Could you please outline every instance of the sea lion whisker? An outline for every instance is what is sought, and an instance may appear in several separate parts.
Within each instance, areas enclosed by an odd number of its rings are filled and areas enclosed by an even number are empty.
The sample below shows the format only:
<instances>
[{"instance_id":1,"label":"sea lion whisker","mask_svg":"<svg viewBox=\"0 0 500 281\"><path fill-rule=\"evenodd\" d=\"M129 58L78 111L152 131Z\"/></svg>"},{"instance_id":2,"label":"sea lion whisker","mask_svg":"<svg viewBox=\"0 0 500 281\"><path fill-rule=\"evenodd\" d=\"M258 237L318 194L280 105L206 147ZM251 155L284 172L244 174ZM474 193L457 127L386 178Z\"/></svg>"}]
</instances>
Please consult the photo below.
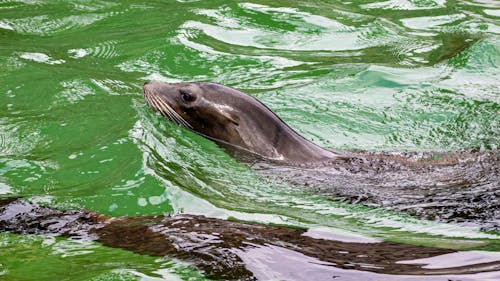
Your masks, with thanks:
<instances>
[{"instance_id":1,"label":"sea lion whisker","mask_svg":"<svg viewBox=\"0 0 500 281\"><path fill-rule=\"evenodd\" d=\"M154 109L160 112L161 113L162 113L161 110L162 112L161 108L153 97L154 96L149 96L149 101L150 101L153 108Z\"/></svg>"},{"instance_id":2,"label":"sea lion whisker","mask_svg":"<svg viewBox=\"0 0 500 281\"><path fill-rule=\"evenodd\" d=\"M183 118L176 112L172 109L172 113L177 116L178 119L184 124L186 128L192 129L193 127Z\"/></svg>"},{"instance_id":3,"label":"sea lion whisker","mask_svg":"<svg viewBox=\"0 0 500 281\"><path fill-rule=\"evenodd\" d=\"M171 120L178 125L181 126L188 128L191 126L184 120L167 104L158 97L154 96L151 97L156 101L157 105L159 108L159 110L167 114L169 119Z\"/></svg>"},{"instance_id":4,"label":"sea lion whisker","mask_svg":"<svg viewBox=\"0 0 500 281\"><path fill-rule=\"evenodd\" d=\"M149 98L150 102L152 103L152 107L161 113L162 109L161 107L154 97L155 96L150 95Z\"/></svg>"},{"instance_id":5,"label":"sea lion whisker","mask_svg":"<svg viewBox=\"0 0 500 281\"><path fill-rule=\"evenodd\" d=\"M153 107L165 117L169 119L173 122L179 125L178 122L171 114L168 110L163 108L159 103L158 99L154 96L152 94L151 99L151 100L154 106Z\"/></svg>"},{"instance_id":6,"label":"sea lion whisker","mask_svg":"<svg viewBox=\"0 0 500 281\"><path fill-rule=\"evenodd\" d=\"M145 94L144 97L146 101L149 106L153 107L151 100L151 98L149 94Z\"/></svg>"},{"instance_id":7,"label":"sea lion whisker","mask_svg":"<svg viewBox=\"0 0 500 281\"><path fill-rule=\"evenodd\" d=\"M165 106L167 104L163 103L162 103L161 99L155 96L152 96L158 107L158 110L168 115L169 119L170 119L176 123L176 124L181 125L179 121L169 108Z\"/></svg>"},{"instance_id":8,"label":"sea lion whisker","mask_svg":"<svg viewBox=\"0 0 500 281\"><path fill-rule=\"evenodd\" d=\"M151 101L151 96L150 92L145 89L143 91L143 97L144 97L146 101L149 106L153 107L153 105Z\"/></svg>"},{"instance_id":9,"label":"sea lion whisker","mask_svg":"<svg viewBox=\"0 0 500 281\"><path fill-rule=\"evenodd\" d=\"M192 126L188 123L180 116L167 104L158 97L156 96L146 89L144 89L143 94L145 98L147 103L153 108L160 112L163 116L169 119L176 124L188 128L192 128Z\"/></svg>"},{"instance_id":10,"label":"sea lion whisker","mask_svg":"<svg viewBox=\"0 0 500 281\"><path fill-rule=\"evenodd\" d=\"M183 118L174 110L170 107L167 103L160 99L158 99L161 104L168 110L172 113L173 116L177 118L177 122L178 121L183 124L186 128L188 128L192 129L192 126Z\"/></svg>"}]
</instances>

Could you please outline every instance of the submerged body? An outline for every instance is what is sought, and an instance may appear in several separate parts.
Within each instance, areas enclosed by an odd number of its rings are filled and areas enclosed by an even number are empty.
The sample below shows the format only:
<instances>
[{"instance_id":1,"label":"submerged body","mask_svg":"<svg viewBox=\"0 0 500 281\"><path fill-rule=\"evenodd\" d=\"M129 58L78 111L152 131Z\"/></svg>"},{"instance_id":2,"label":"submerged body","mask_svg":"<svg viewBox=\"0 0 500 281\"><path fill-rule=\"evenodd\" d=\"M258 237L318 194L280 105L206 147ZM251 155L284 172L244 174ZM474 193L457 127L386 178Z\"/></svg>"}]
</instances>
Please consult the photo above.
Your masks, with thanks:
<instances>
[{"instance_id":1,"label":"submerged body","mask_svg":"<svg viewBox=\"0 0 500 281\"><path fill-rule=\"evenodd\" d=\"M106 246L120 248L142 254L179 259L197 268L210 278L228 280L331 280L336 277L345 280L493 280L500 276L500 256L478 251L468 252L364 239L342 241L342 236L310 231L306 229L262 225L224 220L191 215L130 217L112 218L86 210L62 211L13 198L0 200L0 232L8 232L21 234L58 235L72 239L84 239L96 241Z\"/></svg>"},{"instance_id":2,"label":"submerged body","mask_svg":"<svg viewBox=\"0 0 500 281\"><path fill-rule=\"evenodd\" d=\"M327 150L307 140L292 129L267 107L256 99L240 91L219 84L198 82L188 83L173 83L149 82L144 85L143 94L148 105L172 121L216 142L238 156L245 155L244 162L259 163L258 167L265 167L261 172L275 178L295 183L300 186L306 185L330 197L350 202L358 202L372 206L389 208L426 218L478 225L487 230L500 230L500 156L496 151L484 152L468 152L452 154L428 153L394 153L338 152Z\"/></svg>"}]
</instances>

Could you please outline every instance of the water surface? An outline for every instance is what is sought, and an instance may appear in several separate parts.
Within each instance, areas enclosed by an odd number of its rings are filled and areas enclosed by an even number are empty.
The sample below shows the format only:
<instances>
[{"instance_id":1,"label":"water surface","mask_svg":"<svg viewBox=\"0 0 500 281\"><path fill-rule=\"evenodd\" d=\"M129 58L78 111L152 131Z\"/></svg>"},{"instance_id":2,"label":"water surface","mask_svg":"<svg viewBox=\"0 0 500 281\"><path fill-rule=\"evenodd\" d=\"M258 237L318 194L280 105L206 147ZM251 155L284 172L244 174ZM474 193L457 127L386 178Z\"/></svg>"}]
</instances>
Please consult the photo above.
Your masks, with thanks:
<instances>
[{"instance_id":1,"label":"water surface","mask_svg":"<svg viewBox=\"0 0 500 281\"><path fill-rule=\"evenodd\" d=\"M2 0L0 6L0 195L19 196L61 208L85 208L113 216L176 213L202 214L220 218L231 217L259 222L325 228L331 231L407 243L466 249L500 251L499 232L485 232L476 227L429 221L389 211L335 201L290 185L259 176L254 170L236 161L210 141L167 122L146 106L139 92L143 82L150 79L169 81L213 81L240 89L260 99L302 135L322 146L336 150L421 151L492 150L498 148L500 136L500 70L500 6L494 1L409 0L369 1L86 1ZM204 278L182 263L139 255L94 244L49 237L35 237L0 234L0 276L8 280L78 280L172 278Z\"/></svg>"}]
</instances>

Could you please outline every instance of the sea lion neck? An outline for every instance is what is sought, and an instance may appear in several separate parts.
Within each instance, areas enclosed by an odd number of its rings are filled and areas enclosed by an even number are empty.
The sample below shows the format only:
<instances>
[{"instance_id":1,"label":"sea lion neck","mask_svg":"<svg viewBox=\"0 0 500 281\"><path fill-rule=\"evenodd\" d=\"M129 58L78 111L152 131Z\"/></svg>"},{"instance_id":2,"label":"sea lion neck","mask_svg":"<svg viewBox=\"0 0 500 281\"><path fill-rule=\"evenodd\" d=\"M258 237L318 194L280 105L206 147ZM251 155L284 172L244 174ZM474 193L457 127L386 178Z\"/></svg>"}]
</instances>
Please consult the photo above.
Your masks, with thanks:
<instances>
[{"instance_id":1,"label":"sea lion neck","mask_svg":"<svg viewBox=\"0 0 500 281\"><path fill-rule=\"evenodd\" d=\"M254 100L251 108L244 108L242 112L238 114L247 118L240 118L240 125L238 128L238 132L244 141L247 148L258 155L274 161L290 164L298 164L330 161L338 157L336 153L326 150L306 139L290 127L275 114L266 106L259 101L249 95L248 97Z\"/></svg>"}]
</instances>

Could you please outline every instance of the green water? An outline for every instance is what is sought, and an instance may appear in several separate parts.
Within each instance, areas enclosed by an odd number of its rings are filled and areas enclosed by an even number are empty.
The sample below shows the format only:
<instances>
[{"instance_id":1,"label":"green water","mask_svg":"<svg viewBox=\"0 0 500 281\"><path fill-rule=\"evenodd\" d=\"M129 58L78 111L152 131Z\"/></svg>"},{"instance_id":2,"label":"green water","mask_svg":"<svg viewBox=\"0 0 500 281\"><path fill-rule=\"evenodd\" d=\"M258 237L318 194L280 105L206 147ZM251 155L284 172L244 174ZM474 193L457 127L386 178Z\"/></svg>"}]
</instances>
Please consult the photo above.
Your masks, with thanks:
<instances>
[{"instance_id":1,"label":"green water","mask_svg":"<svg viewBox=\"0 0 500 281\"><path fill-rule=\"evenodd\" d=\"M500 251L499 233L483 233L476 228L435 223L386 211L339 203L259 176L250 168L238 163L209 141L167 122L145 106L140 89L144 81L152 79L168 81L214 81L248 92L261 100L300 133L322 146L337 149L436 151L452 151L462 149L496 149L500 141L500 5L494 1L407 0L371 1L136 1L86 1L0 0L0 194L23 197L61 208L84 208L115 216L143 215L181 212L289 225L327 227L331 230L409 243ZM163 278L204 279L183 263L139 255L98 245L51 238L0 234L0 280L127 280Z\"/></svg>"}]
</instances>

